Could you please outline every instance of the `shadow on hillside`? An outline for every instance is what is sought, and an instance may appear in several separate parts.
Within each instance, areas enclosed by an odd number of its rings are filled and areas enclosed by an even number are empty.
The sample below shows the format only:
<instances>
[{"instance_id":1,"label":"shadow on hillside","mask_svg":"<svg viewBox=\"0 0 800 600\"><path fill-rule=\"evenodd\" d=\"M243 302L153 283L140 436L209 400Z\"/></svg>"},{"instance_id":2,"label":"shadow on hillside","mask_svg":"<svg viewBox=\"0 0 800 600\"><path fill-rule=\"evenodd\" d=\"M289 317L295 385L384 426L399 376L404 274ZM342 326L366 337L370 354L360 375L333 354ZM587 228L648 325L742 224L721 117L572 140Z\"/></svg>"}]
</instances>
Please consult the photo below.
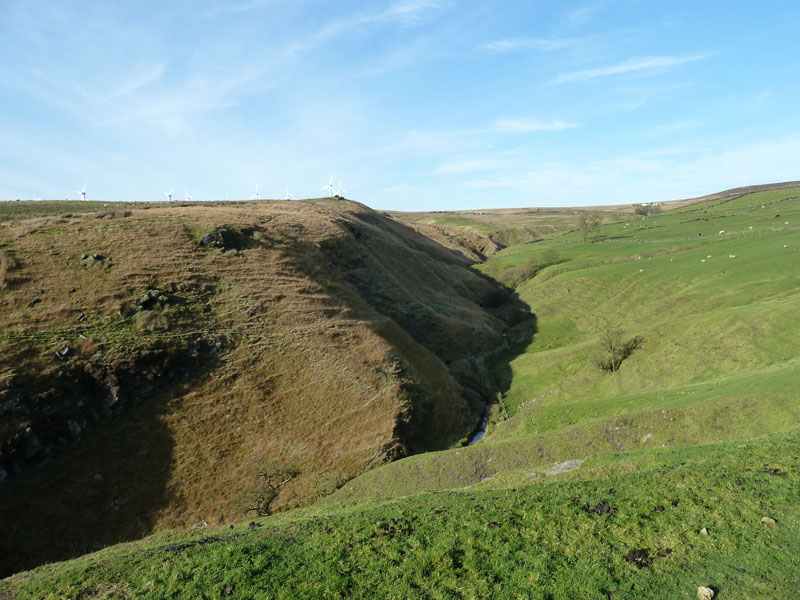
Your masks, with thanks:
<instances>
[{"instance_id":1,"label":"shadow on hillside","mask_svg":"<svg viewBox=\"0 0 800 600\"><path fill-rule=\"evenodd\" d=\"M502 319L508 326L504 333L504 343L498 347L490 354L495 396L491 398L490 403L496 403L496 393L503 395L510 390L513 375L511 367L512 361L520 355L525 353L526 349L532 342L538 330L536 314L531 312L530 306L521 299L516 291L510 290L492 278L482 273L477 273L496 287L500 294L505 295L505 300L494 310L500 313Z\"/></svg>"},{"instance_id":2,"label":"shadow on hillside","mask_svg":"<svg viewBox=\"0 0 800 600\"><path fill-rule=\"evenodd\" d=\"M487 406L508 390L510 383L510 362L528 346L536 330L535 316L517 294L490 277L472 268L475 263L460 252L422 234L414 228L356 204L355 209L333 221L344 233L312 246L299 239L294 241L291 253L295 267L308 274L349 305L352 317L374 322L373 330L396 349L404 348L400 355L418 376L415 381L404 384L411 402L395 433L409 454L445 449L467 438L480 424L487 411ZM453 378L462 389L459 399L444 390L452 389ZM406 335L422 347L415 349L403 339ZM385 318L400 327L378 325Z\"/></svg>"},{"instance_id":3,"label":"shadow on hillside","mask_svg":"<svg viewBox=\"0 0 800 600\"><path fill-rule=\"evenodd\" d=\"M152 532L160 509L176 502L168 487L173 466L174 442L163 418L174 406L200 368L211 369L213 359L201 361L178 357L163 376L169 382L122 414L104 417L88 428L82 440L73 444L55 443L50 463L42 466L27 466L0 488L0 577L49 562L69 559L116 543L138 539ZM147 387L135 372L127 381L120 380L121 396L130 387L132 396ZM43 437L45 426L38 428Z\"/></svg>"}]
</instances>

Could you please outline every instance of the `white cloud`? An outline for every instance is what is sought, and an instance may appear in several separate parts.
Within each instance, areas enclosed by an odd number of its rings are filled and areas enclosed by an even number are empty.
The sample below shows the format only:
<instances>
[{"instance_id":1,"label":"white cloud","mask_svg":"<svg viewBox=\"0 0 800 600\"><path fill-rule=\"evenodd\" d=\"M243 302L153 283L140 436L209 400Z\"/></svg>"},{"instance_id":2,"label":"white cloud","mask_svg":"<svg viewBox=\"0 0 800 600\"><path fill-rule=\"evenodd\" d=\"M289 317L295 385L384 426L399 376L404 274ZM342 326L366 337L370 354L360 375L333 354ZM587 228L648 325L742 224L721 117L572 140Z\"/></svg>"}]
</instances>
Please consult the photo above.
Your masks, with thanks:
<instances>
[{"instance_id":1,"label":"white cloud","mask_svg":"<svg viewBox=\"0 0 800 600\"><path fill-rule=\"evenodd\" d=\"M463 183L467 187L477 189L503 189L515 191L530 197L529 205L569 205L612 204L651 201L663 201L696 196L745 185L786 181L800 179L800 133L782 139L755 142L725 149L717 149L699 155L691 153L660 153L656 151L581 164L559 163L544 163L511 176L470 180Z\"/></svg>"},{"instance_id":2,"label":"white cloud","mask_svg":"<svg viewBox=\"0 0 800 600\"><path fill-rule=\"evenodd\" d=\"M633 72L664 68L701 60L711 57L713 53L707 52L681 56L655 56L632 58L614 65L592 69L573 71L561 74L549 82L553 85L576 82L584 82L599 78Z\"/></svg>"},{"instance_id":3,"label":"white cloud","mask_svg":"<svg viewBox=\"0 0 800 600\"><path fill-rule=\"evenodd\" d=\"M533 119L497 119L487 132L506 133L527 133L545 131L558 131L578 127L576 123L565 122L558 119L550 122L544 122Z\"/></svg>"},{"instance_id":4,"label":"white cloud","mask_svg":"<svg viewBox=\"0 0 800 600\"><path fill-rule=\"evenodd\" d=\"M442 174L457 174L481 171L494 170L510 166L508 161L495 159L476 159L474 160L457 160L445 162L435 169L433 173Z\"/></svg>"},{"instance_id":5,"label":"white cloud","mask_svg":"<svg viewBox=\"0 0 800 600\"><path fill-rule=\"evenodd\" d=\"M436 13L451 6L452 2L448 0L403 0L392 4L384 11L376 17L381 20L392 20L404 25L415 25L423 22Z\"/></svg>"},{"instance_id":6,"label":"white cloud","mask_svg":"<svg viewBox=\"0 0 800 600\"><path fill-rule=\"evenodd\" d=\"M572 38L540 39L542 38L505 38L485 44L484 48L489 51L499 53L512 52L535 49L535 50L550 51L569 48L573 47L578 44L580 40Z\"/></svg>"},{"instance_id":7,"label":"white cloud","mask_svg":"<svg viewBox=\"0 0 800 600\"><path fill-rule=\"evenodd\" d=\"M131 76L126 82L110 93L106 98L108 100L115 99L126 95L157 82L162 77L166 70L166 60Z\"/></svg>"},{"instance_id":8,"label":"white cloud","mask_svg":"<svg viewBox=\"0 0 800 600\"><path fill-rule=\"evenodd\" d=\"M203 12L203 16L210 18L225 14L240 13L255 10L271 2L271 0L252 0L244 2L232 2L228 1L222 2L212 2L210 6Z\"/></svg>"}]
</instances>

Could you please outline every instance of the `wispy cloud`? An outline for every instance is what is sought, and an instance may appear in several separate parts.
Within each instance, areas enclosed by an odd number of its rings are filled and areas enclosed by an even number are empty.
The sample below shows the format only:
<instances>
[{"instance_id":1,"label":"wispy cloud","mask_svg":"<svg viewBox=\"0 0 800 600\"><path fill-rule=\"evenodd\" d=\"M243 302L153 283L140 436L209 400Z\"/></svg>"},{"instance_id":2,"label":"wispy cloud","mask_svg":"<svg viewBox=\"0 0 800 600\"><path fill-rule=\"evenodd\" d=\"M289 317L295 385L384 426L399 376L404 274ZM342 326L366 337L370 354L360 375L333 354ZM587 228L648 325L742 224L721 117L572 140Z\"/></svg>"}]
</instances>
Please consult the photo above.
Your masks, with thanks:
<instances>
[{"instance_id":1,"label":"wispy cloud","mask_svg":"<svg viewBox=\"0 0 800 600\"><path fill-rule=\"evenodd\" d=\"M392 20L404 25L415 25L425 21L433 15L445 9L449 8L453 4L451 0L403 0L392 4L384 11L380 15L380 19Z\"/></svg>"},{"instance_id":2,"label":"wispy cloud","mask_svg":"<svg viewBox=\"0 0 800 600\"><path fill-rule=\"evenodd\" d=\"M577 82L584 82L599 78L634 72L665 68L706 59L714 55L713 51L680 56L653 56L632 58L614 65L585 70L571 71L560 75L550 81L552 85Z\"/></svg>"},{"instance_id":3,"label":"wispy cloud","mask_svg":"<svg viewBox=\"0 0 800 600\"><path fill-rule=\"evenodd\" d=\"M107 100L115 99L124 96L148 86L158 81L162 77L166 70L166 62L163 61L138 73L133 74L128 80L116 89L109 93L106 97Z\"/></svg>"},{"instance_id":4,"label":"wispy cloud","mask_svg":"<svg viewBox=\"0 0 800 600\"><path fill-rule=\"evenodd\" d=\"M552 51L574 47L581 42L576 38L556 38L552 39L532 38L505 38L484 44L484 48L490 52L499 53L515 52L529 50Z\"/></svg>"},{"instance_id":5,"label":"wispy cloud","mask_svg":"<svg viewBox=\"0 0 800 600\"><path fill-rule=\"evenodd\" d=\"M459 174L500 169L509 165L507 161L492 159L488 159L482 160L478 159L476 160L457 160L445 162L435 169L433 173L440 174Z\"/></svg>"},{"instance_id":6,"label":"wispy cloud","mask_svg":"<svg viewBox=\"0 0 800 600\"><path fill-rule=\"evenodd\" d=\"M500 133L527 133L547 131L559 131L574 128L580 126L576 123L567 122L557 119L549 122L545 122L533 119L499 119L494 122L492 126L487 132Z\"/></svg>"},{"instance_id":7,"label":"wispy cloud","mask_svg":"<svg viewBox=\"0 0 800 600\"><path fill-rule=\"evenodd\" d=\"M684 130L702 126L702 122L695 120L689 120L662 125L650 128L643 132L645 135L651 137L660 137Z\"/></svg>"},{"instance_id":8,"label":"wispy cloud","mask_svg":"<svg viewBox=\"0 0 800 600\"><path fill-rule=\"evenodd\" d=\"M273 0L251 0L244 2L231 2L227 1L223 2L215 1L202 13L206 18L210 18L225 14L241 13L255 10L271 2Z\"/></svg>"}]
</instances>

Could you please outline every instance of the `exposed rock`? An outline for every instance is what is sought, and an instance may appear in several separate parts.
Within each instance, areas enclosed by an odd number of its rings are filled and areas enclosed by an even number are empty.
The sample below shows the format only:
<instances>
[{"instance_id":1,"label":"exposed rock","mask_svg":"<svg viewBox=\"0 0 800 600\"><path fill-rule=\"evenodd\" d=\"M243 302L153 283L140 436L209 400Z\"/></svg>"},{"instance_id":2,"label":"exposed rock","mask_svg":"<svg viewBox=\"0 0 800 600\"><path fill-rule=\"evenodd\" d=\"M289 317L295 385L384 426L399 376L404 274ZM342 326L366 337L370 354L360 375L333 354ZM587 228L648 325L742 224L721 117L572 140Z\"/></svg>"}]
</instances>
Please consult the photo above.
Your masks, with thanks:
<instances>
[{"instance_id":1,"label":"exposed rock","mask_svg":"<svg viewBox=\"0 0 800 600\"><path fill-rule=\"evenodd\" d=\"M617 513L619 509L609 506L603 499L592 507L588 502L583 506L584 510L588 513L593 513L598 515L609 514L613 515Z\"/></svg>"},{"instance_id":2,"label":"exposed rock","mask_svg":"<svg viewBox=\"0 0 800 600\"><path fill-rule=\"evenodd\" d=\"M761 522L770 525L775 525L776 521L772 518L766 516L762 517Z\"/></svg>"},{"instance_id":3,"label":"exposed rock","mask_svg":"<svg viewBox=\"0 0 800 600\"><path fill-rule=\"evenodd\" d=\"M651 568L653 567L653 559L650 557L648 549L644 548L642 549L631 549L626 556L626 560L635 564L637 567L642 568L646 567Z\"/></svg>"},{"instance_id":4,"label":"exposed rock","mask_svg":"<svg viewBox=\"0 0 800 600\"><path fill-rule=\"evenodd\" d=\"M44 450L44 446L37 435L28 427L25 434L25 439L23 447L23 455L25 459L29 460Z\"/></svg>"},{"instance_id":5,"label":"exposed rock","mask_svg":"<svg viewBox=\"0 0 800 600\"><path fill-rule=\"evenodd\" d=\"M712 600L715 596L715 592L711 588L704 586L699 586L697 591L697 595L699 600Z\"/></svg>"},{"instance_id":6,"label":"exposed rock","mask_svg":"<svg viewBox=\"0 0 800 600\"><path fill-rule=\"evenodd\" d=\"M220 249L224 251L235 249L243 249L248 245L242 233L233 229L225 227L218 227L203 236L199 243L201 246Z\"/></svg>"},{"instance_id":7,"label":"exposed rock","mask_svg":"<svg viewBox=\"0 0 800 600\"><path fill-rule=\"evenodd\" d=\"M582 464L583 460L581 459L573 459L558 464L543 472L544 475L547 476L565 473L576 469Z\"/></svg>"},{"instance_id":8,"label":"exposed rock","mask_svg":"<svg viewBox=\"0 0 800 600\"><path fill-rule=\"evenodd\" d=\"M706 536L710 535L709 534L708 529L704 527L700 530L700 534Z\"/></svg>"}]
</instances>

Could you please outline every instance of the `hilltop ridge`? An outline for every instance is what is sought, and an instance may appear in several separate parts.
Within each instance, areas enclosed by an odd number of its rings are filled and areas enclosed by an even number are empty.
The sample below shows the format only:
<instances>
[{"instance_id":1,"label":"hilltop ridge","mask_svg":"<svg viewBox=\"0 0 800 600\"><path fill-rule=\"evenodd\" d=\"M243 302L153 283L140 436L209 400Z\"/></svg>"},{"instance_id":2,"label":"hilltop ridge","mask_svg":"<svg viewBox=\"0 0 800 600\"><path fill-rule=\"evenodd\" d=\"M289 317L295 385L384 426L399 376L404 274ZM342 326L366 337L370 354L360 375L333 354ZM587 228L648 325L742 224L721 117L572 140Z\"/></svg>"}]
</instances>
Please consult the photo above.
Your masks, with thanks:
<instances>
[{"instance_id":1,"label":"hilltop ridge","mask_svg":"<svg viewBox=\"0 0 800 600\"><path fill-rule=\"evenodd\" d=\"M470 270L464 255L364 206L347 201L313 201L140 207L7 220L0 225L0 247L9 261L4 275L0 376L2 494L0 509L16 519L0 523L5 570L65 557L168 527L215 524L308 503L327 494L366 469L409 454L459 444L478 426L485 400L497 391L486 361L487 352L504 343L502 333L527 318L527 308L494 281Z\"/></svg>"}]
</instances>

